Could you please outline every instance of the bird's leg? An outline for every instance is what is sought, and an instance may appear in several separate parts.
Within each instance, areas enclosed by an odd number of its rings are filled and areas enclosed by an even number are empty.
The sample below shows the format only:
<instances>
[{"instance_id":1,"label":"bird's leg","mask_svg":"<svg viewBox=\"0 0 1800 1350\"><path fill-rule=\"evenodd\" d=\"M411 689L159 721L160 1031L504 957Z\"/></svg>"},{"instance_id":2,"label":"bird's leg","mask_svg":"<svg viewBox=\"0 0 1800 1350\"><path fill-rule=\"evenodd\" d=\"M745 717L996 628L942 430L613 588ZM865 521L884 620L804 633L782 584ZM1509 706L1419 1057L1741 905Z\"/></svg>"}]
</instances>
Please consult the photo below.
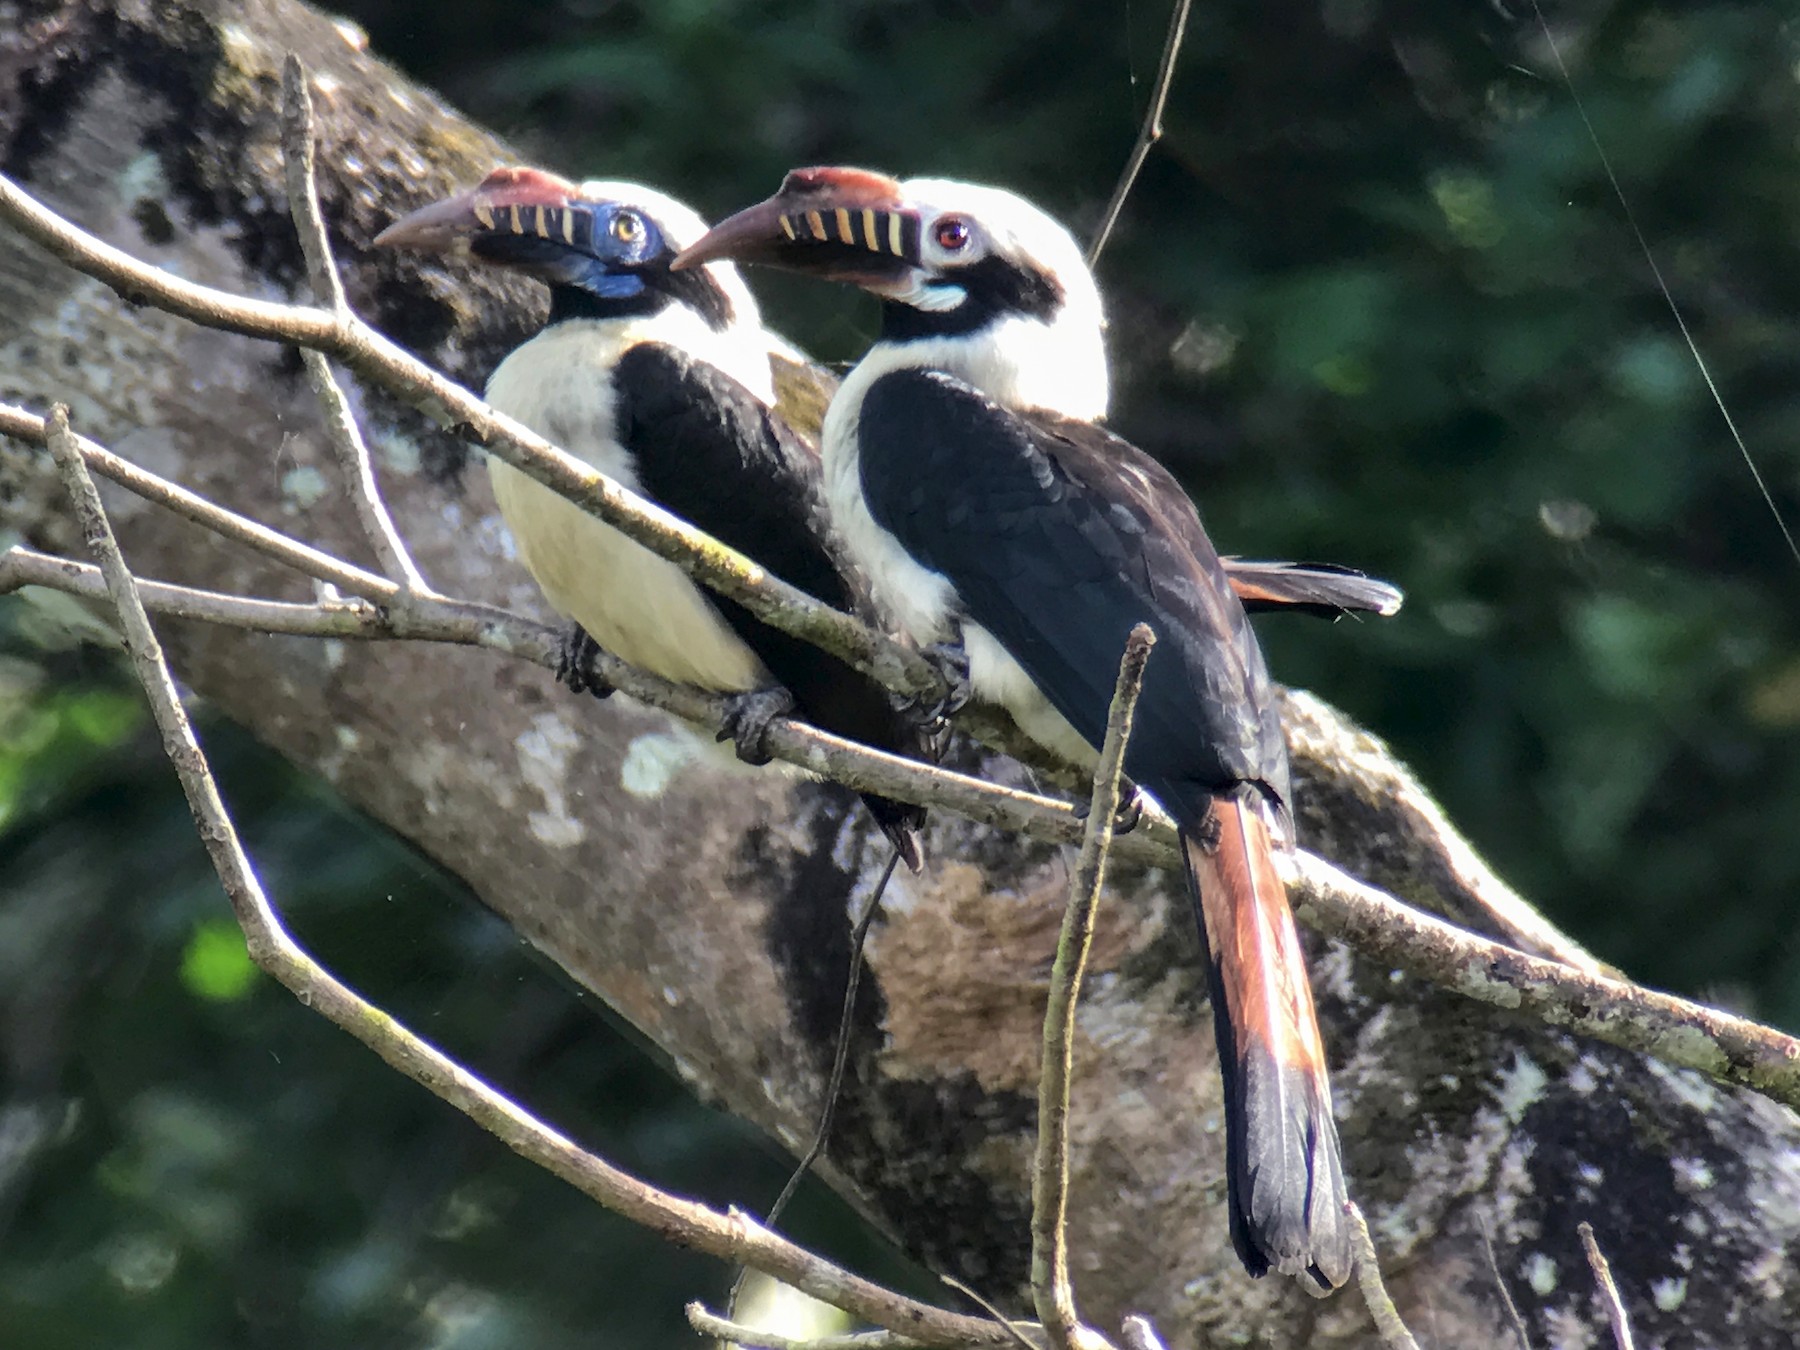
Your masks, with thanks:
<instances>
[{"instance_id":1,"label":"bird's leg","mask_svg":"<svg viewBox=\"0 0 1800 1350\"><path fill-rule=\"evenodd\" d=\"M1115 812L1113 830L1115 836L1129 833L1142 822L1144 811L1144 795L1141 789L1128 778L1122 775L1120 781L1120 798Z\"/></svg>"},{"instance_id":2,"label":"bird's leg","mask_svg":"<svg viewBox=\"0 0 1800 1350\"><path fill-rule=\"evenodd\" d=\"M602 651L595 639L578 623L571 623L564 631L559 645L555 677L576 694L591 693L598 698L608 698L614 691L614 687L596 672L593 659Z\"/></svg>"},{"instance_id":3,"label":"bird's leg","mask_svg":"<svg viewBox=\"0 0 1800 1350\"><path fill-rule=\"evenodd\" d=\"M1114 817L1113 832L1115 836L1128 833L1141 823L1144 811L1144 796L1141 789L1127 777L1120 776L1120 798ZM1090 812L1091 802L1085 798L1072 803L1072 810L1077 820L1085 822Z\"/></svg>"},{"instance_id":4,"label":"bird's leg","mask_svg":"<svg viewBox=\"0 0 1800 1350\"><path fill-rule=\"evenodd\" d=\"M960 635L951 641L932 644L921 649L920 655L946 685L946 694L933 704L917 703L921 717L928 724L946 719L967 705L972 695L969 657Z\"/></svg>"},{"instance_id":5,"label":"bird's leg","mask_svg":"<svg viewBox=\"0 0 1800 1350\"><path fill-rule=\"evenodd\" d=\"M723 728L716 739L722 741L728 738L733 741L739 758L748 764L761 766L772 759L763 742L771 722L792 712L795 706L793 695L783 687L773 686L730 695L725 698L726 709Z\"/></svg>"}]
</instances>

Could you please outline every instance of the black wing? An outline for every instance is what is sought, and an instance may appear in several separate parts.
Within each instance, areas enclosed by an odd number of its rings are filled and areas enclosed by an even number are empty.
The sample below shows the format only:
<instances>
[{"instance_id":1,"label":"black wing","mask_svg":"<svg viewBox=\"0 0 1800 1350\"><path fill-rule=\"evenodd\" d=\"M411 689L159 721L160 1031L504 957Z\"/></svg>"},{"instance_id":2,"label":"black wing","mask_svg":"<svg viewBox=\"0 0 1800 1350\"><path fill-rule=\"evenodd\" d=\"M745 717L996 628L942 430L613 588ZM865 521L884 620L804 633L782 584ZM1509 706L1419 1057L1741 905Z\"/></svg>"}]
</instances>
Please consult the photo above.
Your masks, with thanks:
<instances>
[{"instance_id":1,"label":"black wing","mask_svg":"<svg viewBox=\"0 0 1800 1350\"><path fill-rule=\"evenodd\" d=\"M616 428L621 444L633 454L642 488L657 502L826 604L851 612L866 611L865 598L838 565L830 546L818 459L810 446L737 382L714 367L664 344L644 343L631 348L615 365ZM833 656L765 624L736 602L716 594L709 597L731 627L793 695L802 718L842 736L905 755L925 758L921 729L897 710L884 689ZM874 797L864 797L884 828L922 824L923 809Z\"/></svg>"},{"instance_id":2,"label":"black wing","mask_svg":"<svg viewBox=\"0 0 1800 1350\"><path fill-rule=\"evenodd\" d=\"M1149 623L1159 639L1149 664L1125 767L1179 817L1201 808L1193 790L1224 791L1245 782L1262 784L1284 802L1289 796L1287 757L1260 649L1192 504L1170 474L1136 448L1092 424L1009 412L960 380L935 371L901 371L877 379L864 398L859 435L863 491L873 518L920 562L950 579L970 619L992 633L1085 739L1099 745L1126 638L1136 622Z\"/></svg>"}]
</instances>

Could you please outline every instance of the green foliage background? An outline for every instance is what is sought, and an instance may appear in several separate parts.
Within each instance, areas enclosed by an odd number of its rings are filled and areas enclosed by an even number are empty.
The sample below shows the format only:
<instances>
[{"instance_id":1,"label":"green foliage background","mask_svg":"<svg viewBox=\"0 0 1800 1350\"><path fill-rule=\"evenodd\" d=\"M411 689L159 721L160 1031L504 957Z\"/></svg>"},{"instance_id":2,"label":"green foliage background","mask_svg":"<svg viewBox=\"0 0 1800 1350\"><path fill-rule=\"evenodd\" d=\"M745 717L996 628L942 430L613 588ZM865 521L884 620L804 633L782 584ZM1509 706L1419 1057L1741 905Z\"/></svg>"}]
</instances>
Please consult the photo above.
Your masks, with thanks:
<instances>
[{"instance_id":1,"label":"green foliage background","mask_svg":"<svg viewBox=\"0 0 1800 1350\"><path fill-rule=\"evenodd\" d=\"M1389 738L1502 872L1605 957L1644 979L1800 1028L1800 650L1795 626L1800 574L1660 294L1529 6L1232 0L1195 12L1162 142L1103 263L1120 374L1115 423L1185 476L1221 545L1235 552L1351 561L1404 583L1409 607L1393 623L1264 624L1277 676L1317 690ZM9 1141L0 1151L0 1324L6 1345L540 1345L679 1343L679 1302L721 1277L627 1232L473 1134L249 972L133 698L101 655L54 650L9 606L0 690L0 964ZM793 164L834 161L999 181L1090 227L1134 136L1168 14L1162 4L1060 6L1027 0L644 0L640 3L360 0L345 7L387 55L565 173L645 178L716 215L766 194ZM1800 522L1800 243L1800 24L1778 4L1593 3L1547 10L1594 129L1784 516ZM223 727L212 727L234 805L302 933L359 985L634 1168L718 1199L763 1204L780 1180L773 1154L691 1102L458 891ZM874 318L823 287L759 278L773 321L822 358L853 359ZM851 1225L817 1196L798 1222L822 1241L856 1242Z\"/></svg>"}]
</instances>

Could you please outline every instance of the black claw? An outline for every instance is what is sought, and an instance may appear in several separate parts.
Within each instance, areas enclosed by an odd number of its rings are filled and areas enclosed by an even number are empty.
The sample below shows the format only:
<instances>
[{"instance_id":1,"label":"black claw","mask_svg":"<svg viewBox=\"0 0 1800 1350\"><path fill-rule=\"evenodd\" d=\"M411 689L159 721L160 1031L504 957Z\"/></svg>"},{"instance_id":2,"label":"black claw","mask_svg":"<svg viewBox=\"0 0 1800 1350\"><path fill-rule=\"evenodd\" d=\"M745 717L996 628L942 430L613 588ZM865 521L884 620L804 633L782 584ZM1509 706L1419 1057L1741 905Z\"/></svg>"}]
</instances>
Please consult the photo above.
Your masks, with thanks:
<instances>
[{"instance_id":1,"label":"black claw","mask_svg":"<svg viewBox=\"0 0 1800 1350\"><path fill-rule=\"evenodd\" d=\"M727 696L724 726L716 739L722 741L730 738L734 743L738 757L746 763L759 766L769 763L771 756L763 745L771 722L792 712L795 706L793 697L785 688L773 687Z\"/></svg>"},{"instance_id":2,"label":"black claw","mask_svg":"<svg viewBox=\"0 0 1800 1350\"><path fill-rule=\"evenodd\" d=\"M1145 800L1141 789L1126 779L1121 779L1121 797L1115 813L1113 831L1116 836L1129 833L1141 823L1145 808Z\"/></svg>"},{"instance_id":3,"label":"black claw","mask_svg":"<svg viewBox=\"0 0 1800 1350\"><path fill-rule=\"evenodd\" d=\"M917 702L920 715L925 723L930 724L943 721L967 705L972 695L969 657L963 643L959 640L931 645L921 649L920 654L947 686L943 697L933 703Z\"/></svg>"},{"instance_id":4,"label":"black claw","mask_svg":"<svg viewBox=\"0 0 1800 1350\"><path fill-rule=\"evenodd\" d=\"M1115 836L1128 833L1141 823L1145 811L1143 791L1128 779L1122 777L1120 783L1120 799L1114 815L1113 832ZM1086 798L1072 803L1072 810L1076 819L1084 822L1088 819L1092 802Z\"/></svg>"},{"instance_id":5,"label":"black claw","mask_svg":"<svg viewBox=\"0 0 1800 1350\"><path fill-rule=\"evenodd\" d=\"M581 625L572 623L564 632L559 646L555 677L576 694L591 693L598 698L610 697L615 688L597 673L594 663L602 648Z\"/></svg>"}]
</instances>

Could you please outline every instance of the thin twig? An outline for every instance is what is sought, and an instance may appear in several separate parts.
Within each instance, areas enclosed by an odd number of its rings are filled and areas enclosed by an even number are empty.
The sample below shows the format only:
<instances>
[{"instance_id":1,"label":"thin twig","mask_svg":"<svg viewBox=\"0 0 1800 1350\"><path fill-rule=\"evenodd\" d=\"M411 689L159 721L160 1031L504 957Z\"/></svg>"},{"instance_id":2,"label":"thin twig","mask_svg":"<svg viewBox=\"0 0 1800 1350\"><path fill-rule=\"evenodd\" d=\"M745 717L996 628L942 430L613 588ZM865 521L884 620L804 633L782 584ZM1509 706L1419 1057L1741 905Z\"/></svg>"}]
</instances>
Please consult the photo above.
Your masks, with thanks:
<instances>
[{"instance_id":1,"label":"thin twig","mask_svg":"<svg viewBox=\"0 0 1800 1350\"><path fill-rule=\"evenodd\" d=\"M343 324L354 320L332 252L317 192L315 126L310 91L302 63L290 52L283 65L282 139L288 199L315 295ZM385 572L401 584L402 596L431 590L411 557L385 505L373 469L372 460L348 402L324 354L304 347L301 355L311 385L324 408L327 431L348 482L359 519Z\"/></svg>"},{"instance_id":2,"label":"thin twig","mask_svg":"<svg viewBox=\"0 0 1800 1350\"><path fill-rule=\"evenodd\" d=\"M826 1149L834 1121L837 1103L846 1071L867 934L901 858L898 848L893 849L874 889L852 931L848 971L832 1061L819 1116L811 1142L765 1215L764 1223L773 1230L810 1169ZM739 1268L725 1304L727 1317L735 1317L748 1280L749 1268Z\"/></svg>"},{"instance_id":3,"label":"thin twig","mask_svg":"<svg viewBox=\"0 0 1800 1350\"><path fill-rule=\"evenodd\" d=\"M1039 1097L1037 1146L1032 1178L1032 1240L1031 1283L1035 1308L1052 1346L1072 1350L1098 1343L1097 1335L1081 1323L1069 1277L1067 1231L1069 1164L1068 1110L1076 1011L1120 800L1120 778L1138 695L1155 640L1149 626L1140 623L1131 630L1123 655L1093 784L1082 848L1071 882L1052 972L1044 1025Z\"/></svg>"},{"instance_id":4,"label":"thin twig","mask_svg":"<svg viewBox=\"0 0 1800 1350\"><path fill-rule=\"evenodd\" d=\"M1414 909L1303 850L1294 856L1291 882L1297 913L1310 927L1421 979L1585 1036L1755 1090L1782 1104L1800 1109L1800 1041L1759 1024L1663 993L1519 952ZM773 755L852 788L952 812L986 825L1061 844L1080 841L1082 827L1070 805L859 746L784 718L774 723L766 743ZM128 488L301 571L383 603L397 593L395 584L282 535L137 468L83 437L76 440L90 466ZM447 601L388 623L334 614L314 620L294 611L270 630L338 637L392 637L457 642L517 655L554 670L556 647L549 629L495 610ZM596 662L601 677L639 700L716 731L723 725L724 707L700 691L659 680L603 653ZM1159 811L1147 809L1144 822L1112 845L1114 858L1159 866L1177 865L1173 829ZM0 433L43 444L44 419L0 404ZM91 596L91 582L49 569L31 582ZM235 605L220 605L219 620L252 627Z\"/></svg>"},{"instance_id":5,"label":"thin twig","mask_svg":"<svg viewBox=\"0 0 1800 1350\"><path fill-rule=\"evenodd\" d=\"M303 1005L323 1015L517 1151L619 1214L678 1243L726 1260L744 1261L864 1320L936 1345L998 1344L1004 1337L985 1322L930 1307L860 1278L776 1236L735 1210L725 1214L670 1196L588 1154L340 983L293 942L255 877L179 698L178 692L81 453L68 430L67 409L58 404L50 418L50 445L72 499L85 542L96 555L131 658L207 849L241 927L252 960L297 996Z\"/></svg>"},{"instance_id":6,"label":"thin twig","mask_svg":"<svg viewBox=\"0 0 1800 1350\"><path fill-rule=\"evenodd\" d=\"M921 1342L892 1331L867 1331L806 1339L789 1337L775 1332L750 1327L713 1314L697 1301L686 1304L685 1314L694 1331L704 1337L748 1347L752 1350L914 1350Z\"/></svg>"},{"instance_id":7,"label":"thin twig","mask_svg":"<svg viewBox=\"0 0 1800 1350\"><path fill-rule=\"evenodd\" d=\"M1497 1255L1485 1217L1477 1213L1476 1218L1490 1270L1518 1342L1519 1350L1531 1350L1529 1335L1520 1311L1508 1288L1500 1268Z\"/></svg>"},{"instance_id":8,"label":"thin twig","mask_svg":"<svg viewBox=\"0 0 1800 1350\"><path fill-rule=\"evenodd\" d=\"M327 359L316 351L302 348L302 360L310 383L324 410L328 438L337 452L341 470L351 486L351 494L360 522L384 571L400 580L400 591L394 603L403 603L412 595L432 593L432 588L415 565L382 499L369 453L350 405Z\"/></svg>"},{"instance_id":9,"label":"thin twig","mask_svg":"<svg viewBox=\"0 0 1800 1350\"><path fill-rule=\"evenodd\" d=\"M390 600L399 592L397 584L220 506L198 494L140 468L83 436L74 436L90 470L226 538L232 539L303 574L381 602ZM34 445L46 445L47 420L18 407L0 403L0 434Z\"/></svg>"},{"instance_id":10,"label":"thin twig","mask_svg":"<svg viewBox=\"0 0 1800 1350\"><path fill-rule=\"evenodd\" d=\"M737 601L766 622L834 654L901 695L935 697L943 694L943 681L919 655L774 576L759 565L567 453L435 371L351 314L341 316L319 308L274 304L187 282L102 242L39 203L15 183L0 174L0 218L80 272L104 283L132 303L146 303L214 329L306 347L328 355L443 425L454 426L510 464L683 569L701 583Z\"/></svg>"},{"instance_id":11,"label":"thin twig","mask_svg":"<svg viewBox=\"0 0 1800 1350\"><path fill-rule=\"evenodd\" d=\"M1347 1202L1345 1208L1352 1227L1353 1264L1360 1292L1370 1312L1383 1345L1389 1350L1419 1350L1418 1344L1406 1327L1386 1288L1379 1267L1378 1258L1365 1217L1355 1202Z\"/></svg>"},{"instance_id":12,"label":"thin twig","mask_svg":"<svg viewBox=\"0 0 1800 1350\"><path fill-rule=\"evenodd\" d=\"M1016 1321L1008 1317L994 1304L971 1286L951 1275L941 1274L939 1278L943 1284L973 1302L985 1312L995 1325L1008 1333L1010 1340L1024 1350L1042 1350L1041 1346L1027 1335L1027 1330L1043 1335L1042 1328L1034 1324Z\"/></svg>"},{"instance_id":13,"label":"thin twig","mask_svg":"<svg viewBox=\"0 0 1800 1350\"><path fill-rule=\"evenodd\" d=\"M1162 122L1192 0L1177 0L1171 17L1150 102L1136 142L1086 253L1086 263L1090 268L1094 266L1106 245L1149 152L1161 138L1164 130Z\"/></svg>"},{"instance_id":14,"label":"thin twig","mask_svg":"<svg viewBox=\"0 0 1800 1350\"><path fill-rule=\"evenodd\" d=\"M1634 1350L1634 1339L1627 1312L1622 1302L1611 1273L1610 1264L1598 1245L1592 1226L1584 1220L1578 1224L1577 1230L1600 1297L1607 1313L1617 1350Z\"/></svg>"},{"instance_id":15,"label":"thin twig","mask_svg":"<svg viewBox=\"0 0 1800 1350\"><path fill-rule=\"evenodd\" d=\"M867 934L879 909L882 897L895 872L900 859L899 850L893 850L870 897L852 930L849 967L832 1062L822 1109L811 1144L769 1209L765 1222L773 1227L812 1166L825 1151L834 1120L836 1106L846 1070Z\"/></svg>"}]
</instances>

